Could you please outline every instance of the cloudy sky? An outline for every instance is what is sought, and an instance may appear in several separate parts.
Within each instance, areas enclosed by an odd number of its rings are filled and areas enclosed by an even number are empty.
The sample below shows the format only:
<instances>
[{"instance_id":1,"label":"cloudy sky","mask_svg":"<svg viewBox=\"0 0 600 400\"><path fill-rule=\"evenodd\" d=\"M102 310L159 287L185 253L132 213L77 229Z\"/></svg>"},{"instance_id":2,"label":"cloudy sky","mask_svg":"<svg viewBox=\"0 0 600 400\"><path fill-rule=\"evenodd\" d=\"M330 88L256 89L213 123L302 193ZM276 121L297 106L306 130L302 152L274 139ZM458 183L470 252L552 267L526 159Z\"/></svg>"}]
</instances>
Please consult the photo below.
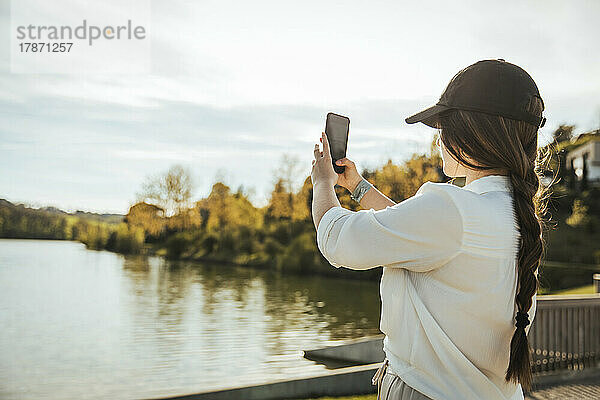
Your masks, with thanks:
<instances>
[{"instance_id":1,"label":"cloudy sky","mask_svg":"<svg viewBox=\"0 0 600 400\"><path fill-rule=\"evenodd\" d=\"M347 155L361 167L377 167L389 158L398 163L414 152L426 151L435 131L421 124L407 125L404 118L436 102L455 72L481 59L501 58L525 68L536 81L546 106L547 123L540 131L542 144L548 141L557 125L574 124L578 133L600 127L600 57L598 53L600 2L596 1L453 1L402 2L398 1L342 2L316 1L151 1L151 21L147 30L151 53L149 72L132 74L67 73L59 74L12 74L10 66L10 1L0 0L0 197L37 206L52 205L67 209L126 213L146 176L163 172L176 163L190 168L197 184L195 198L206 196L217 178L236 189L242 184L257 206L265 204L284 154L298 159L297 185L310 174L312 151L323 127L328 110L348 115L352 121Z\"/></svg>"}]
</instances>

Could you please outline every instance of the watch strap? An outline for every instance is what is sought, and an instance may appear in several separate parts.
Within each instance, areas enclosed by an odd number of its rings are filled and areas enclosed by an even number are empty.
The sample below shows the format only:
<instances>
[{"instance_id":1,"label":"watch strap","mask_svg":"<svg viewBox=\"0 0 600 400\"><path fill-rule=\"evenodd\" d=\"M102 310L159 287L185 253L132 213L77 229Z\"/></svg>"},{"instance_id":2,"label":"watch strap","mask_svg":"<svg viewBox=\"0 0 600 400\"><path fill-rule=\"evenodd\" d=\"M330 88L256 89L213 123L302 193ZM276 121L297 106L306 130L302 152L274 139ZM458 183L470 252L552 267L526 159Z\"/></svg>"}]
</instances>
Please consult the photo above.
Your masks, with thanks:
<instances>
[{"instance_id":1,"label":"watch strap","mask_svg":"<svg viewBox=\"0 0 600 400\"><path fill-rule=\"evenodd\" d=\"M363 178L358 184L352 193L351 196L352 199L358 202L360 202L362 198L365 194L372 186L367 180Z\"/></svg>"}]
</instances>

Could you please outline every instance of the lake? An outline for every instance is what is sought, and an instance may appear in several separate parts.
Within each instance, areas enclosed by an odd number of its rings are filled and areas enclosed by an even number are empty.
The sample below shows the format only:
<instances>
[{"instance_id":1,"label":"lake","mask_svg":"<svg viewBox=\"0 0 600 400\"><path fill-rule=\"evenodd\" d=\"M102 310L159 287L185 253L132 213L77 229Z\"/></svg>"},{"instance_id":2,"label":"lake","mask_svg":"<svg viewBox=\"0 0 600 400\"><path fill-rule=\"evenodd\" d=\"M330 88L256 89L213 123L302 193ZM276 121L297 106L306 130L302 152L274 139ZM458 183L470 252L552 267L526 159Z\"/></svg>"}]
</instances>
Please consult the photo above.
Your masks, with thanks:
<instances>
[{"instance_id":1,"label":"lake","mask_svg":"<svg viewBox=\"0 0 600 400\"><path fill-rule=\"evenodd\" d=\"M259 383L273 379L292 378L324 370L325 366L303 358L302 350L342 343L348 340L378 333L380 305L378 282L284 275L269 271L230 266L187 262L170 262L158 257L124 256L104 251L91 251L75 241L0 240L0 398L20 399L111 398L136 399L188 394L220 387Z\"/></svg>"}]
</instances>

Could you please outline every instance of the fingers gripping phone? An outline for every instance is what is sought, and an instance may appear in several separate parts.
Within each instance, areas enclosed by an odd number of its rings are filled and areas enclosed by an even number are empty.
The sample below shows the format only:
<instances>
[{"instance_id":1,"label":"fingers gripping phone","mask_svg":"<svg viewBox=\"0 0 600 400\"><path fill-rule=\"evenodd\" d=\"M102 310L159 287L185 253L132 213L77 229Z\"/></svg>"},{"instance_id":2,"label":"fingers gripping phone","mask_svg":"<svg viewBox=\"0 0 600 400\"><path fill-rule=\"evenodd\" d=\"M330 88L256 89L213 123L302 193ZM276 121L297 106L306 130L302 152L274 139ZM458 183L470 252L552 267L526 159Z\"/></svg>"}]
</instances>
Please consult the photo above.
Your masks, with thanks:
<instances>
[{"instance_id":1,"label":"fingers gripping phone","mask_svg":"<svg viewBox=\"0 0 600 400\"><path fill-rule=\"evenodd\" d=\"M325 131L328 141L332 158L333 167L336 173L340 174L344 172L346 166L339 166L335 164L336 161L342 158L346 157L347 144L348 138L350 118L331 112L327 114Z\"/></svg>"}]
</instances>

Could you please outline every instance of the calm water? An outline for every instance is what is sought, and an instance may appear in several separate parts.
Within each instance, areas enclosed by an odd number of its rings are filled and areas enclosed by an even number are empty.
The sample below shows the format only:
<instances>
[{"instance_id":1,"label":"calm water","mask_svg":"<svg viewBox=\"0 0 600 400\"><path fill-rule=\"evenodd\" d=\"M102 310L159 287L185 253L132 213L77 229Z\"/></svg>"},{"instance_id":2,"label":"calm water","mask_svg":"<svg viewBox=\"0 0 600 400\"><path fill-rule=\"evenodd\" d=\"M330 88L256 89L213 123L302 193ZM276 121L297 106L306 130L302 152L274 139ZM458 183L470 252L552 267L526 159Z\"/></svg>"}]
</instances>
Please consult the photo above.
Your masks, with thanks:
<instances>
[{"instance_id":1,"label":"calm water","mask_svg":"<svg viewBox=\"0 0 600 400\"><path fill-rule=\"evenodd\" d=\"M326 368L303 358L301 350L341 343L345 340L379 333L379 288L376 282L337 280L320 277L283 276L271 272L193 263L171 263L155 257L126 257L108 252L88 251L82 244L72 242L23 240L0 240L0 398L56 399L73 398L113 398L134 399L193 393L219 387L262 382L274 378L297 377Z\"/></svg>"}]
</instances>

